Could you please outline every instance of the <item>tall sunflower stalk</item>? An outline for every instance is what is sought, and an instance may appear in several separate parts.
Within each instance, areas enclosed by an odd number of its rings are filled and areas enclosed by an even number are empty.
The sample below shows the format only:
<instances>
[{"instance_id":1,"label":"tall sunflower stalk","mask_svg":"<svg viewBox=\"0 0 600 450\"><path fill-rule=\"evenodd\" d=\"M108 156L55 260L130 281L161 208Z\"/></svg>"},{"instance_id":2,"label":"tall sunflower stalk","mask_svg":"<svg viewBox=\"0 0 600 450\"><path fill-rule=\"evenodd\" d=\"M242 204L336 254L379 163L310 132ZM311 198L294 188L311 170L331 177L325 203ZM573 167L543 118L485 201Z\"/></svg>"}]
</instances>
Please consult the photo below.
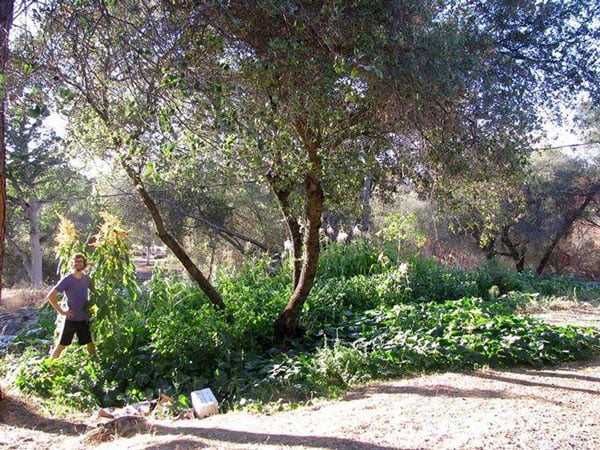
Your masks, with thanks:
<instances>
[{"instance_id":1,"label":"tall sunflower stalk","mask_svg":"<svg viewBox=\"0 0 600 450\"><path fill-rule=\"evenodd\" d=\"M63 216L58 214L59 219L58 232L55 238L56 245L55 248L55 254L58 261L58 271L61 277L70 272L71 268L71 261L74 254L84 252L84 243L80 242L80 235L74 224Z\"/></svg>"}]
</instances>

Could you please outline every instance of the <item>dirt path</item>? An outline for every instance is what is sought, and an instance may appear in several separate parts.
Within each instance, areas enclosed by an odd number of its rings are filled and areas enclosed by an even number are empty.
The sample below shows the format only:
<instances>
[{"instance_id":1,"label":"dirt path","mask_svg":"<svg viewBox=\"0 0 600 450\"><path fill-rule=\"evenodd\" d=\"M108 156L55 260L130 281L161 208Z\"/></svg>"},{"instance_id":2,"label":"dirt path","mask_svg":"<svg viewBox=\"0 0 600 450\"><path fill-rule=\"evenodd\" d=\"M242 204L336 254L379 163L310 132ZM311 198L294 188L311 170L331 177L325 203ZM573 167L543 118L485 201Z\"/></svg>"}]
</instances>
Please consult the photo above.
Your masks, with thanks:
<instances>
[{"instance_id":1,"label":"dirt path","mask_svg":"<svg viewBox=\"0 0 600 450\"><path fill-rule=\"evenodd\" d=\"M489 370L461 374L455 373L439 374L375 384L354 390L339 401L324 401L312 406L270 415L246 413L229 413L198 420L152 422L148 431L94 445L98 449L190 449L197 448L220 449L398 449L600 449L600 357L594 360L543 370L520 369L503 371ZM11 449L47 449L92 447L83 444L85 435L99 421L88 418L61 420L44 417L22 401L10 395L0 403L0 447Z\"/></svg>"},{"instance_id":2,"label":"dirt path","mask_svg":"<svg viewBox=\"0 0 600 450\"><path fill-rule=\"evenodd\" d=\"M320 401L313 405L270 415L238 412L214 416L200 420L164 421L147 422L145 426L134 428L132 436L127 437L126 428L111 436L108 441L90 440L93 429L107 420L82 417L59 419L46 417L32 405L10 392L0 404L0 449L59 449L72 448L119 449L311 449L570 449L592 450L600 448L600 357L592 360L539 370L519 368L511 370L484 370L475 372L434 374L415 378L378 383L354 390L338 401ZM550 313L546 318L556 323L574 322L587 325L600 323L600 315L595 310Z\"/></svg>"}]
</instances>

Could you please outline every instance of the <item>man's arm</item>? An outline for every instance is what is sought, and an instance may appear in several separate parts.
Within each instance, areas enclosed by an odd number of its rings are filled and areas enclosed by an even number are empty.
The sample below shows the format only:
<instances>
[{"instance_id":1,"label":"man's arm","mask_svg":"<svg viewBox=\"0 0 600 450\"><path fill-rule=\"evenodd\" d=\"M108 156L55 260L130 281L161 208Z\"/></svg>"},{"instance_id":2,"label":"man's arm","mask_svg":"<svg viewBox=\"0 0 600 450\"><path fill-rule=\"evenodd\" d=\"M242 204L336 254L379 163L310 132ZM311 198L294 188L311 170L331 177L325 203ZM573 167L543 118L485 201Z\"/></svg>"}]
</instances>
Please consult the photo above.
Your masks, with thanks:
<instances>
[{"instance_id":1,"label":"man's arm","mask_svg":"<svg viewBox=\"0 0 600 450\"><path fill-rule=\"evenodd\" d=\"M47 296L48 301L57 312L60 315L64 315L68 319L72 318L74 314L74 312L70 310L64 310L60 305L57 300L57 296L58 292L54 288Z\"/></svg>"}]
</instances>

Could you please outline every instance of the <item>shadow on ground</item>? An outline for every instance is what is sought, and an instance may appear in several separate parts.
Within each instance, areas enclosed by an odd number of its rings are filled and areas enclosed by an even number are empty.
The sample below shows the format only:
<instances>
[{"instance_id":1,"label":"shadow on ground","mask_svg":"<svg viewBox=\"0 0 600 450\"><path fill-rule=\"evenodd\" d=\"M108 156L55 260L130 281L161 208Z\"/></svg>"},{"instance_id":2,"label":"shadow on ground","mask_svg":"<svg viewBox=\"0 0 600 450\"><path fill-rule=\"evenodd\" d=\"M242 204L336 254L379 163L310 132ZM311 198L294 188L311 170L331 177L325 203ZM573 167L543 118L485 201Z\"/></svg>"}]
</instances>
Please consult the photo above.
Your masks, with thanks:
<instances>
[{"instance_id":1,"label":"shadow on ground","mask_svg":"<svg viewBox=\"0 0 600 450\"><path fill-rule=\"evenodd\" d=\"M37 412L33 406L20 399L14 397L9 393L5 393L4 397L0 402L0 423L18 428L28 429L62 435L75 436L81 435L90 429L88 425L65 420L45 417L41 413Z\"/></svg>"},{"instance_id":2,"label":"shadow on ground","mask_svg":"<svg viewBox=\"0 0 600 450\"><path fill-rule=\"evenodd\" d=\"M328 449L381 450L402 450L397 447L383 446L339 437L317 436L301 436L302 430L298 430L298 435L286 434L272 434L223 429L218 428L172 427L158 425L151 428L154 435L168 435L179 434L187 436L147 447L146 450L168 450L174 448L201 448L203 444L188 438L192 436L222 443L227 442L234 444L259 446L264 445L275 446L285 448L298 446L322 449ZM206 443L206 447L212 446Z\"/></svg>"}]
</instances>

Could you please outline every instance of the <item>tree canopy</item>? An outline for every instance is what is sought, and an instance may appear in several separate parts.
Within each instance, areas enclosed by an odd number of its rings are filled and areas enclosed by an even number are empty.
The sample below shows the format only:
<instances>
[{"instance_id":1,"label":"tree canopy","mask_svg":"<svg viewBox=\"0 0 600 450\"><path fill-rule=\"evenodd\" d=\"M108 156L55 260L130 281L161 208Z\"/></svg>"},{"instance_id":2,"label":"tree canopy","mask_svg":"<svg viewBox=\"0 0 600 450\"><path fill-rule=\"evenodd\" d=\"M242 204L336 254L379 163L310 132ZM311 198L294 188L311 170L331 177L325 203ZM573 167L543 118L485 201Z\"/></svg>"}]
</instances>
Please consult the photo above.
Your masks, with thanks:
<instances>
[{"instance_id":1,"label":"tree canopy","mask_svg":"<svg viewBox=\"0 0 600 450\"><path fill-rule=\"evenodd\" d=\"M533 131L540 126L540 108L551 108L583 91L598 100L598 61L594 46L599 36L599 2L553 1L526 3L509 1L353 0L344 2L286 0L246 2L123 0L50 1L39 8L41 32L32 48L35 70L45 71L71 106L71 130L80 142L115 160L125 170L152 216L160 236L216 305L226 305L163 221L163 208L146 187L153 178L167 180L179 160L199 168L198 162L209 161L211 170L243 180L262 180L269 185L280 206L294 249L294 282L289 303L276 322L276 334L283 339L299 335L301 310L315 281L319 254L319 232L326 205L351 196L358 205L364 180L393 168L431 192L444 191L458 183L472 181L476 187L515 171L525 160ZM212 198L196 198L198 202L213 202Z\"/></svg>"}]
</instances>

